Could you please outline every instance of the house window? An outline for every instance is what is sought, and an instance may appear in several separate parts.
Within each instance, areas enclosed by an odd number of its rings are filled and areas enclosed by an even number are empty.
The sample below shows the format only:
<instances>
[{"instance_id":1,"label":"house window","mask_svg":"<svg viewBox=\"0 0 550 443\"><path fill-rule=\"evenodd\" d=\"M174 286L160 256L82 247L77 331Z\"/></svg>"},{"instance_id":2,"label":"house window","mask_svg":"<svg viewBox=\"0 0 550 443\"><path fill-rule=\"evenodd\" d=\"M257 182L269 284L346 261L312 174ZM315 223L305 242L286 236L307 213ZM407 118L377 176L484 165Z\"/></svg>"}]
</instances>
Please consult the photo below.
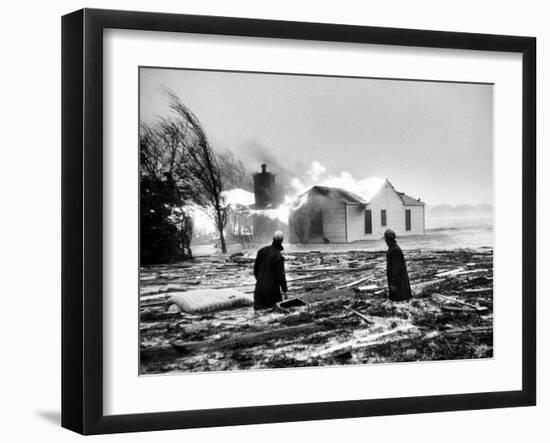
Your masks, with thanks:
<instances>
[{"instance_id":1,"label":"house window","mask_svg":"<svg viewBox=\"0 0 550 443\"><path fill-rule=\"evenodd\" d=\"M319 210L315 212L312 215L310 223L311 223L310 228L311 236L319 236L323 235L323 223L322 212L323 211Z\"/></svg>"},{"instance_id":2,"label":"house window","mask_svg":"<svg viewBox=\"0 0 550 443\"><path fill-rule=\"evenodd\" d=\"M406 211L405 209L405 227L406 231L410 231L411 229L411 210L407 209Z\"/></svg>"},{"instance_id":3,"label":"house window","mask_svg":"<svg viewBox=\"0 0 550 443\"><path fill-rule=\"evenodd\" d=\"M365 211L365 234L372 234L372 211L368 209L366 210Z\"/></svg>"},{"instance_id":4,"label":"house window","mask_svg":"<svg viewBox=\"0 0 550 443\"><path fill-rule=\"evenodd\" d=\"M386 210L384 209L382 210L381 211L381 226L385 227L386 225L387 227Z\"/></svg>"}]
</instances>

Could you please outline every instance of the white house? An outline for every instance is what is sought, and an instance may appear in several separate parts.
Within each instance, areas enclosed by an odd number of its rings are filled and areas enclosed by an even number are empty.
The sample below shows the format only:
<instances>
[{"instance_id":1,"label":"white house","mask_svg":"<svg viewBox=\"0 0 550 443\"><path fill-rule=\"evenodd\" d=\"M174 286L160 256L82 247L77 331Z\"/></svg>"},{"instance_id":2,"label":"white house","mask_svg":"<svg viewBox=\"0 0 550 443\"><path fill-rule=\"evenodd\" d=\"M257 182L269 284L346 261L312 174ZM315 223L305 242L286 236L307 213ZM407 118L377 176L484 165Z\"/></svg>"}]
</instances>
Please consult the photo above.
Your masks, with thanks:
<instances>
[{"instance_id":1,"label":"white house","mask_svg":"<svg viewBox=\"0 0 550 443\"><path fill-rule=\"evenodd\" d=\"M385 230L390 229L394 230L398 236L417 235L425 235L425 204L420 199L416 199L396 190L387 179L371 196L360 196L344 189L321 186L315 186L301 196L290 214L289 221L289 242L294 243L313 243L317 242L334 243L345 243L362 240L377 240L381 239Z\"/></svg>"}]
</instances>

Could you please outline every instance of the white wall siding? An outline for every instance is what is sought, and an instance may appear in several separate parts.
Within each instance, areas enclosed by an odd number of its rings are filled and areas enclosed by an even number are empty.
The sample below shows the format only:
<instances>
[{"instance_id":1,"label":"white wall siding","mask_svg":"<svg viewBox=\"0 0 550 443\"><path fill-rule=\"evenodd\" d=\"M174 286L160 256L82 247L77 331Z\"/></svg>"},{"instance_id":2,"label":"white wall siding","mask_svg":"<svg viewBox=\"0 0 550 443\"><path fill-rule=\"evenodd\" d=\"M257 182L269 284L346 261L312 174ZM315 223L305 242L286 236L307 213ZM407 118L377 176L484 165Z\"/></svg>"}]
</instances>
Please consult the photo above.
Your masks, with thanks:
<instances>
[{"instance_id":1,"label":"white wall siding","mask_svg":"<svg viewBox=\"0 0 550 443\"><path fill-rule=\"evenodd\" d=\"M295 214L313 215L316 211L322 210L322 235L311 236L311 225L303 229L302 240L308 242L322 242L326 240L331 243L343 243L364 240L381 240L386 229L393 229L398 236L413 235L421 235L425 234L424 219L424 205L414 205L406 206L391 184L387 181L367 205L356 203L344 203L340 197L328 192L318 193L311 192L308 197L307 206L303 206ZM372 233L365 234L365 209L371 210ZM289 241L296 244L300 240L292 228L293 224L290 220L289 233ZM411 230L406 230L406 210L411 210ZM381 210L386 210L386 225L382 226Z\"/></svg>"},{"instance_id":2,"label":"white wall siding","mask_svg":"<svg viewBox=\"0 0 550 443\"><path fill-rule=\"evenodd\" d=\"M328 205L322 208L323 228L323 236L332 243L346 243L346 218L345 207L343 203L336 203Z\"/></svg>"},{"instance_id":3,"label":"white wall siding","mask_svg":"<svg viewBox=\"0 0 550 443\"><path fill-rule=\"evenodd\" d=\"M420 235L424 234L424 217L423 206L405 206L400 198L390 184L386 183L369 203L366 208L372 211L372 234L365 234L365 207L356 205L347 205L348 234L348 241L369 240L378 240L382 238L386 229L391 229L395 231L398 236L413 235ZM411 230L406 232L405 219L405 209L411 209ZM381 226L381 210L386 210L386 226Z\"/></svg>"},{"instance_id":4,"label":"white wall siding","mask_svg":"<svg viewBox=\"0 0 550 443\"><path fill-rule=\"evenodd\" d=\"M403 206L403 211L408 208L411 212L411 231L406 231L401 235L421 235L425 234L424 217L424 206Z\"/></svg>"},{"instance_id":5,"label":"white wall siding","mask_svg":"<svg viewBox=\"0 0 550 443\"><path fill-rule=\"evenodd\" d=\"M315 196L310 199L313 208L319 208L322 212L322 227L323 231L322 236L312 236L310 231L306 236L309 242L323 242L323 238L327 239L330 243L346 243L346 213L344 203L333 199ZM292 228L292 223L290 220L289 235L289 243L299 243L300 240ZM290 217L292 218L292 213Z\"/></svg>"}]
</instances>

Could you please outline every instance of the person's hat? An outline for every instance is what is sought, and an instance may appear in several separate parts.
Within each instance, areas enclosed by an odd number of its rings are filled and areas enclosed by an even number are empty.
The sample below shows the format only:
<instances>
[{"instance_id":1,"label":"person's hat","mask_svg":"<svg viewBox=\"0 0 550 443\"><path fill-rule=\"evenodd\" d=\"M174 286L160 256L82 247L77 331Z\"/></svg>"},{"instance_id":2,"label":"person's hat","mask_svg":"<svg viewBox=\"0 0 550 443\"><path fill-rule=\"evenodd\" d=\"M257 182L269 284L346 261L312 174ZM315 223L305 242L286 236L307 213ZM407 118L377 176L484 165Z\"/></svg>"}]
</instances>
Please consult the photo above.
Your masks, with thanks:
<instances>
[{"instance_id":1,"label":"person's hat","mask_svg":"<svg viewBox=\"0 0 550 443\"><path fill-rule=\"evenodd\" d=\"M396 235L394 231L390 229L387 229L384 233L384 237L387 239L391 240L395 240L396 239Z\"/></svg>"}]
</instances>

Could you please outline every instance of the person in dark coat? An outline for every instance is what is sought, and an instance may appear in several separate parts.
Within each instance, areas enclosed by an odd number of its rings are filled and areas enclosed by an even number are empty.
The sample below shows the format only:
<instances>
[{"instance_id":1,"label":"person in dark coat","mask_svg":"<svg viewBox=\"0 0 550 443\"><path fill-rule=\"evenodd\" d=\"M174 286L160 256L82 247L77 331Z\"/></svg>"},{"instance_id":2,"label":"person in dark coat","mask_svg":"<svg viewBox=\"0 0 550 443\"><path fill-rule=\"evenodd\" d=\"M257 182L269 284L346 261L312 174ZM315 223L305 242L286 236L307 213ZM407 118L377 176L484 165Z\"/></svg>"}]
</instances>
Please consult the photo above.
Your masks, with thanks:
<instances>
[{"instance_id":1,"label":"person in dark coat","mask_svg":"<svg viewBox=\"0 0 550 443\"><path fill-rule=\"evenodd\" d=\"M283 233L280 231L275 231L273 238L272 245L263 247L258 251L254 266L254 275L256 279L256 283L254 293L254 309L263 309L272 307L278 302L282 301L282 296L281 292L286 293L287 287L284 264L284 259L281 252L284 249L282 245L283 239Z\"/></svg>"},{"instance_id":2,"label":"person in dark coat","mask_svg":"<svg viewBox=\"0 0 550 443\"><path fill-rule=\"evenodd\" d=\"M387 258L387 275L389 291L389 298L393 301L401 301L408 300L412 297L409 279L405 261L403 253L400 247L397 245L395 232L389 229L385 231L384 236L388 248L386 256Z\"/></svg>"}]
</instances>

